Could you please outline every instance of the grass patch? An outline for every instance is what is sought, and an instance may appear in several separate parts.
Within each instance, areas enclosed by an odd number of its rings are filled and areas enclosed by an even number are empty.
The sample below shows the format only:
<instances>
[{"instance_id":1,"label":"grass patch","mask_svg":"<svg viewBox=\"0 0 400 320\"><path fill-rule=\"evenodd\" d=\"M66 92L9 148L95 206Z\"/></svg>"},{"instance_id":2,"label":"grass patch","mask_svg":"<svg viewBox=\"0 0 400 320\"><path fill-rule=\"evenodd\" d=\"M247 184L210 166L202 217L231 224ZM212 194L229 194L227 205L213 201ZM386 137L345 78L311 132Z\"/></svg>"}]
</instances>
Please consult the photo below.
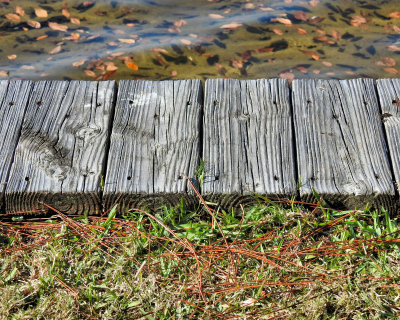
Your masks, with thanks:
<instances>
[{"instance_id":1,"label":"grass patch","mask_svg":"<svg viewBox=\"0 0 400 320\"><path fill-rule=\"evenodd\" d=\"M213 319L379 319L400 317L400 232L396 217L391 219L385 211L338 211L316 207L306 210L302 203L288 202L283 205L268 201L237 213L211 210L207 205L195 212L186 210L183 204L175 208L164 208L155 214L133 209L123 217L115 217L115 208L109 212L108 217L84 216L68 216L56 211L52 218L31 218L0 222L0 319L23 319Z\"/></svg>"}]
</instances>

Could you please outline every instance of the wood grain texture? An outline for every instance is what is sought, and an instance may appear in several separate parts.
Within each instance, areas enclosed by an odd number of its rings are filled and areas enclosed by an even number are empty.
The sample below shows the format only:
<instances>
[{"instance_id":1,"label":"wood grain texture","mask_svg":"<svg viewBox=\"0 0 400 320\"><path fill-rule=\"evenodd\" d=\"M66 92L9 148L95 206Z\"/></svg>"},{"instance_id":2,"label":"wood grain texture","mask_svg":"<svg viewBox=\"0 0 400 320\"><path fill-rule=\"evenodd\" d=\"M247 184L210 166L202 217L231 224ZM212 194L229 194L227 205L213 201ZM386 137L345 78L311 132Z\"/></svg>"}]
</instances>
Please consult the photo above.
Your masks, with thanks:
<instances>
[{"instance_id":1,"label":"wood grain texture","mask_svg":"<svg viewBox=\"0 0 400 320\"><path fill-rule=\"evenodd\" d=\"M400 192L400 79L382 79L377 81L377 88L380 101L382 115L381 116L386 134L391 160L392 167L394 172L395 184L398 192Z\"/></svg>"},{"instance_id":2,"label":"wood grain texture","mask_svg":"<svg viewBox=\"0 0 400 320\"><path fill-rule=\"evenodd\" d=\"M35 83L26 112L6 190L6 213L14 213L34 210L38 212L47 211L43 204L48 204L65 213L75 213L80 214L87 212L94 214L101 212L100 191L100 181L103 168L105 164L106 148L115 91L115 81L102 82L69 81L40 81Z\"/></svg>"},{"instance_id":3,"label":"wood grain texture","mask_svg":"<svg viewBox=\"0 0 400 320\"><path fill-rule=\"evenodd\" d=\"M300 183L300 196L304 199L309 200L313 198L312 187L326 201L335 208L362 209L368 203L376 207L383 206L387 208L393 207L394 189L387 151L375 88L372 79L354 79L350 80L294 80L292 85L293 93L292 100L293 104L297 151L297 160Z\"/></svg>"},{"instance_id":4,"label":"wood grain texture","mask_svg":"<svg viewBox=\"0 0 400 320\"><path fill-rule=\"evenodd\" d=\"M241 81L229 79L214 79L206 81L203 132L203 159L205 163L205 177L202 188L202 193L206 199L217 202L222 206L226 208L237 206L241 203L255 200L254 194L264 195L272 197L290 197L296 195L295 172L292 132L292 119L290 107L290 94L287 81L282 79L265 80L267 79Z\"/></svg>"},{"instance_id":5,"label":"wood grain texture","mask_svg":"<svg viewBox=\"0 0 400 320\"><path fill-rule=\"evenodd\" d=\"M114 202L118 202L121 208L128 209L138 207L154 209L163 204L177 205L182 196L188 205L193 202L194 196L191 188L182 173L191 178L195 178L195 172L199 163L201 106L202 102L202 89L200 80L185 80L181 81L120 81L110 146L104 192L104 209L110 208Z\"/></svg>"},{"instance_id":6,"label":"wood grain texture","mask_svg":"<svg viewBox=\"0 0 400 320\"><path fill-rule=\"evenodd\" d=\"M14 157L14 153L20 133L24 115L28 99L32 86L32 81L5 81L0 81L0 208L2 209L4 205L4 195L5 189L8 179L10 168Z\"/></svg>"}]
</instances>

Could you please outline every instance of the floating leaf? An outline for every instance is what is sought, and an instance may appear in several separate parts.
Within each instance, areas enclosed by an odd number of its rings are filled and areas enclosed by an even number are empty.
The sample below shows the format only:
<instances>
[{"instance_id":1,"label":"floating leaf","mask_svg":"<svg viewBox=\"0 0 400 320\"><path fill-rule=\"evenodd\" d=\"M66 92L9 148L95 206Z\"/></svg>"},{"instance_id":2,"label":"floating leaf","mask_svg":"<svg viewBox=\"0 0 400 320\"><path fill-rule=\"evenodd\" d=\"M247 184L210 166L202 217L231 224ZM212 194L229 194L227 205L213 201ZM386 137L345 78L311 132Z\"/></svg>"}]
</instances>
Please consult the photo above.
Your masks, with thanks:
<instances>
[{"instance_id":1,"label":"floating leaf","mask_svg":"<svg viewBox=\"0 0 400 320\"><path fill-rule=\"evenodd\" d=\"M79 25L80 23L80 19L78 18L71 18L70 21L71 23Z\"/></svg>"},{"instance_id":2,"label":"floating leaf","mask_svg":"<svg viewBox=\"0 0 400 320\"><path fill-rule=\"evenodd\" d=\"M70 14L68 10L64 8L63 10L62 8L62 15L63 15L68 19L70 16Z\"/></svg>"},{"instance_id":3,"label":"floating leaf","mask_svg":"<svg viewBox=\"0 0 400 320\"><path fill-rule=\"evenodd\" d=\"M35 11L35 15L40 18L46 18L48 15L47 11L41 8L35 8L34 11Z\"/></svg>"},{"instance_id":4,"label":"floating leaf","mask_svg":"<svg viewBox=\"0 0 400 320\"><path fill-rule=\"evenodd\" d=\"M21 19L19 15L13 13L9 13L5 15L6 18L11 21L15 22L19 22L20 20Z\"/></svg>"},{"instance_id":5,"label":"floating leaf","mask_svg":"<svg viewBox=\"0 0 400 320\"><path fill-rule=\"evenodd\" d=\"M9 60L13 60L17 58L17 55L15 54L11 54L13 55L9 55L7 56Z\"/></svg>"},{"instance_id":6,"label":"floating leaf","mask_svg":"<svg viewBox=\"0 0 400 320\"><path fill-rule=\"evenodd\" d=\"M170 76L174 76L172 77L177 76L178 72L175 70L171 70L170 74L172 75Z\"/></svg>"},{"instance_id":7,"label":"floating leaf","mask_svg":"<svg viewBox=\"0 0 400 320\"><path fill-rule=\"evenodd\" d=\"M82 65L87 61L84 59L82 60L77 61L72 64L74 67L77 67Z\"/></svg>"},{"instance_id":8,"label":"floating leaf","mask_svg":"<svg viewBox=\"0 0 400 320\"><path fill-rule=\"evenodd\" d=\"M161 48L153 48L149 50L152 52L161 52L166 54L169 52L165 49Z\"/></svg>"},{"instance_id":9,"label":"floating leaf","mask_svg":"<svg viewBox=\"0 0 400 320\"><path fill-rule=\"evenodd\" d=\"M136 40L132 39L118 39L119 41L123 43L132 44L136 43Z\"/></svg>"},{"instance_id":10,"label":"floating leaf","mask_svg":"<svg viewBox=\"0 0 400 320\"><path fill-rule=\"evenodd\" d=\"M320 2L319 0L310 0L309 3L310 5L314 7L318 5Z\"/></svg>"},{"instance_id":11,"label":"floating leaf","mask_svg":"<svg viewBox=\"0 0 400 320\"><path fill-rule=\"evenodd\" d=\"M19 68L26 70L35 70L35 67L33 66L27 65L23 65Z\"/></svg>"},{"instance_id":12,"label":"floating leaf","mask_svg":"<svg viewBox=\"0 0 400 320\"><path fill-rule=\"evenodd\" d=\"M185 39L180 39L181 42L186 45L190 45L193 43L189 40Z\"/></svg>"},{"instance_id":13,"label":"floating leaf","mask_svg":"<svg viewBox=\"0 0 400 320\"><path fill-rule=\"evenodd\" d=\"M301 66L297 66L299 67L296 67L296 69L303 73L307 73L308 72L307 68Z\"/></svg>"},{"instance_id":14,"label":"floating leaf","mask_svg":"<svg viewBox=\"0 0 400 320\"><path fill-rule=\"evenodd\" d=\"M106 70L109 71L114 71L118 69L117 65L116 67L115 64L112 62L105 62L104 65L106 65Z\"/></svg>"},{"instance_id":15,"label":"floating leaf","mask_svg":"<svg viewBox=\"0 0 400 320\"><path fill-rule=\"evenodd\" d=\"M25 13L24 9L20 8L22 7L16 6L15 11L17 14L21 16L21 17L25 15Z\"/></svg>"},{"instance_id":16,"label":"floating leaf","mask_svg":"<svg viewBox=\"0 0 400 320\"><path fill-rule=\"evenodd\" d=\"M48 37L48 35L43 35L38 37L37 36L36 40L39 41L44 39Z\"/></svg>"},{"instance_id":17,"label":"floating leaf","mask_svg":"<svg viewBox=\"0 0 400 320\"><path fill-rule=\"evenodd\" d=\"M131 62L127 62L125 63L127 67L135 71L137 71L139 69L137 65L138 64L134 64L136 63L129 61Z\"/></svg>"},{"instance_id":18,"label":"floating leaf","mask_svg":"<svg viewBox=\"0 0 400 320\"><path fill-rule=\"evenodd\" d=\"M284 32L282 30L274 28L274 29L271 30L276 34L281 35L283 35Z\"/></svg>"},{"instance_id":19,"label":"floating leaf","mask_svg":"<svg viewBox=\"0 0 400 320\"><path fill-rule=\"evenodd\" d=\"M89 70L84 70L84 73L88 76L94 78L96 77L96 75L93 71Z\"/></svg>"},{"instance_id":20,"label":"floating leaf","mask_svg":"<svg viewBox=\"0 0 400 320\"><path fill-rule=\"evenodd\" d=\"M235 68L239 69L243 68L243 62L240 60L232 59L231 62L232 62L232 66Z\"/></svg>"},{"instance_id":21,"label":"floating leaf","mask_svg":"<svg viewBox=\"0 0 400 320\"><path fill-rule=\"evenodd\" d=\"M48 53L52 54L56 54L59 53L62 49L63 48L59 45L60 46L57 46Z\"/></svg>"},{"instance_id":22,"label":"floating leaf","mask_svg":"<svg viewBox=\"0 0 400 320\"><path fill-rule=\"evenodd\" d=\"M292 23L290 19L284 18L275 18L271 19L271 22L278 22L288 26L291 25L292 25Z\"/></svg>"},{"instance_id":23,"label":"floating leaf","mask_svg":"<svg viewBox=\"0 0 400 320\"><path fill-rule=\"evenodd\" d=\"M219 14L213 14L211 13L207 15L209 16L209 17L213 19L221 19L225 17Z\"/></svg>"},{"instance_id":24,"label":"floating leaf","mask_svg":"<svg viewBox=\"0 0 400 320\"><path fill-rule=\"evenodd\" d=\"M339 40L340 40L342 36L337 30L333 29L332 31L331 29L331 34L334 39L338 41Z\"/></svg>"},{"instance_id":25,"label":"floating leaf","mask_svg":"<svg viewBox=\"0 0 400 320\"><path fill-rule=\"evenodd\" d=\"M393 29L396 33L400 34L400 27L399 27L395 25L394 24Z\"/></svg>"},{"instance_id":26,"label":"floating leaf","mask_svg":"<svg viewBox=\"0 0 400 320\"><path fill-rule=\"evenodd\" d=\"M353 26L358 27L363 24L366 24L367 22L366 18L359 16L353 16L353 18L350 22Z\"/></svg>"},{"instance_id":27,"label":"floating leaf","mask_svg":"<svg viewBox=\"0 0 400 320\"><path fill-rule=\"evenodd\" d=\"M53 22L48 22L49 27L54 30L66 32L68 30L68 26L60 24Z\"/></svg>"},{"instance_id":28,"label":"floating leaf","mask_svg":"<svg viewBox=\"0 0 400 320\"><path fill-rule=\"evenodd\" d=\"M394 19L400 18L400 11L395 11L397 12L393 12L389 14L390 19L391 18L395 18Z\"/></svg>"},{"instance_id":29,"label":"floating leaf","mask_svg":"<svg viewBox=\"0 0 400 320\"><path fill-rule=\"evenodd\" d=\"M381 66L387 66L392 67L396 65L396 61L392 58L388 57L383 57L382 56L381 61L379 61L375 62L376 65Z\"/></svg>"},{"instance_id":30,"label":"floating leaf","mask_svg":"<svg viewBox=\"0 0 400 320\"><path fill-rule=\"evenodd\" d=\"M315 52L307 50L303 50L299 49L299 51L307 55L310 55L314 60L318 60L319 58L318 54Z\"/></svg>"},{"instance_id":31,"label":"floating leaf","mask_svg":"<svg viewBox=\"0 0 400 320\"><path fill-rule=\"evenodd\" d=\"M8 77L9 75L9 73L5 71L0 70L0 77Z\"/></svg>"},{"instance_id":32,"label":"floating leaf","mask_svg":"<svg viewBox=\"0 0 400 320\"><path fill-rule=\"evenodd\" d=\"M314 41L323 42L324 42L328 44L334 44L336 43L327 37L325 36L317 36L313 38Z\"/></svg>"},{"instance_id":33,"label":"floating leaf","mask_svg":"<svg viewBox=\"0 0 400 320\"><path fill-rule=\"evenodd\" d=\"M38 29L42 27L41 26L40 22L32 20L28 20L27 23L30 27Z\"/></svg>"},{"instance_id":34,"label":"floating leaf","mask_svg":"<svg viewBox=\"0 0 400 320\"><path fill-rule=\"evenodd\" d=\"M295 13L294 17L298 20L305 21L307 21L309 19L309 15L303 11L298 11L300 12Z\"/></svg>"},{"instance_id":35,"label":"floating leaf","mask_svg":"<svg viewBox=\"0 0 400 320\"><path fill-rule=\"evenodd\" d=\"M182 19L179 20L177 20L173 22L174 26L178 28L179 28L184 25L188 23L184 20Z\"/></svg>"},{"instance_id":36,"label":"floating leaf","mask_svg":"<svg viewBox=\"0 0 400 320\"><path fill-rule=\"evenodd\" d=\"M283 79L287 79L290 84L292 81L295 77L295 75L291 72L281 72L279 75L279 77Z\"/></svg>"},{"instance_id":37,"label":"floating leaf","mask_svg":"<svg viewBox=\"0 0 400 320\"><path fill-rule=\"evenodd\" d=\"M386 47L389 51L398 52L400 51L400 47L395 45L391 45Z\"/></svg>"},{"instance_id":38,"label":"floating leaf","mask_svg":"<svg viewBox=\"0 0 400 320\"><path fill-rule=\"evenodd\" d=\"M398 73L397 69L393 68L384 68L385 71L392 74L397 75L399 72Z\"/></svg>"},{"instance_id":39,"label":"floating leaf","mask_svg":"<svg viewBox=\"0 0 400 320\"><path fill-rule=\"evenodd\" d=\"M297 29L296 27L296 32L301 35L303 35L307 34L307 31L304 29L298 27Z\"/></svg>"},{"instance_id":40,"label":"floating leaf","mask_svg":"<svg viewBox=\"0 0 400 320\"><path fill-rule=\"evenodd\" d=\"M330 62L326 61L322 61L322 65L323 64L328 67L332 67L333 64Z\"/></svg>"},{"instance_id":41,"label":"floating leaf","mask_svg":"<svg viewBox=\"0 0 400 320\"><path fill-rule=\"evenodd\" d=\"M225 29L234 29L238 28L242 26L242 23L238 23L234 22L233 23L225 24L220 27L220 28Z\"/></svg>"}]
</instances>

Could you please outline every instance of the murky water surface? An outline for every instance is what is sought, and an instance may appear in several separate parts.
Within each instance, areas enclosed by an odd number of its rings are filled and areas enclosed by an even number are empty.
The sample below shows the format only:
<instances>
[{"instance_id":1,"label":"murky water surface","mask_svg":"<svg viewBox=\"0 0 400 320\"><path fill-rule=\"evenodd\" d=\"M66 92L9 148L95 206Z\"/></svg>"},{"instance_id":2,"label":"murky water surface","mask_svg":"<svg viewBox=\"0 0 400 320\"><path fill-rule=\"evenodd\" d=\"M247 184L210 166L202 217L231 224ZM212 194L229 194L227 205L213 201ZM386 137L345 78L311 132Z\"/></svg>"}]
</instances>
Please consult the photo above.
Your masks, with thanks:
<instances>
[{"instance_id":1,"label":"murky water surface","mask_svg":"<svg viewBox=\"0 0 400 320\"><path fill-rule=\"evenodd\" d=\"M292 79L300 77L339 78L370 77L398 77L400 62L400 0L357 1L347 0L311 0L307 1L285 0L249 0L245 1L203 0L164 0L66 1L44 0L40 1L0 0L0 79L144 79L158 80L167 79L229 77L242 79L246 78L281 77Z\"/></svg>"}]
</instances>

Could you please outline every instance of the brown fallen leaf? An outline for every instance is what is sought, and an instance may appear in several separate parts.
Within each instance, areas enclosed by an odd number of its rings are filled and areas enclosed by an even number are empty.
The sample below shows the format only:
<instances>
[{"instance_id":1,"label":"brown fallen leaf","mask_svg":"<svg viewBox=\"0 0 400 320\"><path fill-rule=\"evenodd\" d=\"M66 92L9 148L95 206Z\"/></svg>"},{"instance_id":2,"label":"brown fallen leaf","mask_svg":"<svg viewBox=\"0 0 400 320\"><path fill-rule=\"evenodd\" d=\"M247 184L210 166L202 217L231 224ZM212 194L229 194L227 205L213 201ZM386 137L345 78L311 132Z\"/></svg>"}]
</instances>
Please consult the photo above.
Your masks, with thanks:
<instances>
[{"instance_id":1,"label":"brown fallen leaf","mask_svg":"<svg viewBox=\"0 0 400 320\"><path fill-rule=\"evenodd\" d=\"M400 27L399 27L395 25L394 24L393 29L396 33L400 34Z\"/></svg>"},{"instance_id":2,"label":"brown fallen leaf","mask_svg":"<svg viewBox=\"0 0 400 320\"><path fill-rule=\"evenodd\" d=\"M395 52L399 52L400 51L400 47L395 45L391 45L386 47L389 51Z\"/></svg>"},{"instance_id":3,"label":"brown fallen leaf","mask_svg":"<svg viewBox=\"0 0 400 320\"><path fill-rule=\"evenodd\" d=\"M35 67L34 66L26 65L22 65L20 68L24 70L35 70Z\"/></svg>"},{"instance_id":4,"label":"brown fallen leaf","mask_svg":"<svg viewBox=\"0 0 400 320\"><path fill-rule=\"evenodd\" d=\"M166 54L169 52L165 49L161 48L153 48L149 50L152 52L161 52Z\"/></svg>"},{"instance_id":5,"label":"brown fallen leaf","mask_svg":"<svg viewBox=\"0 0 400 320\"><path fill-rule=\"evenodd\" d=\"M130 44L135 44L136 42L136 40L132 39L118 39L120 42Z\"/></svg>"},{"instance_id":6,"label":"brown fallen leaf","mask_svg":"<svg viewBox=\"0 0 400 320\"><path fill-rule=\"evenodd\" d=\"M399 73L397 69L393 68L384 68L385 71L392 74L397 75Z\"/></svg>"},{"instance_id":7,"label":"brown fallen leaf","mask_svg":"<svg viewBox=\"0 0 400 320\"><path fill-rule=\"evenodd\" d=\"M297 20L306 21L309 19L309 15L303 11L299 11L294 14L294 16Z\"/></svg>"},{"instance_id":8,"label":"brown fallen leaf","mask_svg":"<svg viewBox=\"0 0 400 320\"><path fill-rule=\"evenodd\" d=\"M49 27L54 30L59 31L66 32L68 30L68 26L60 24L53 22L48 22Z\"/></svg>"},{"instance_id":9,"label":"brown fallen leaf","mask_svg":"<svg viewBox=\"0 0 400 320\"><path fill-rule=\"evenodd\" d=\"M16 6L15 11L17 14L21 16L21 17L25 15L25 13L24 9L20 8L22 7Z\"/></svg>"},{"instance_id":10,"label":"brown fallen leaf","mask_svg":"<svg viewBox=\"0 0 400 320\"><path fill-rule=\"evenodd\" d=\"M232 59L231 62L233 67L239 69L243 68L243 62L240 60Z\"/></svg>"},{"instance_id":11,"label":"brown fallen leaf","mask_svg":"<svg viewBox=\"0 0 400 320\"><path fill-rule=\"evenodd\" d=\"M287 79L289 83L290 84L295 77L295 76L292 72L286 71L288 72L281 72L279 75L279 77L283 79Z\"/></svg>"},{"instance_id":12,"label":"brown fallen leaf","mask_svg":"<svg viewBox=\"0 0 400 320\"><path fill-rule=\"evenodd\" d=\"M315 60L319 60L319 55L315 52L307 50L303 50L299 49L299 51L307 55L309 55Z\"/></svg>"},{"instance_id":13,"label":"brown fallen leaf","mask_svg":"<svg viewBox=\"0 0 400 320\"><path fill-rule=\"evenodd\" d=\"M308 32L304 29L297 27L296 30L297 33L301 35L306 35L307 33Z\"/></svg>"},{"instance_id":14,"label":"brown fallen leaf","mask_svg":"<svg viewBox=\"0 0 400 320\"><path fill-rule=\"evenodd\" d=\"M281 35L285 34L284 33L282 30L274 28L274 29L271 30L276 34Z\"/></svg>"},{"instance_id":15,"label":"brown fallen leaf","mask_svg":"<svg viewBox=\"0 0 400 320\"><path fill-rule=\"evenodd\" d=\"M278 22L288 26L292 25L292 23L290 19L284 18L274 18L270 20L272 21L270 22Z\"/></svg>"},{"instance_id":16,"label":"brown fallen leaf","mask_svg":"<svg viewBox=\"0 0 400 320\"><path fill-rule=\"evenodd\" d=\"M178 28L180 28L182 26L187 24L187 22L185 20L181 19L179 20L177 20L173 22L174 26Z\"/></svg>"},{"instance_id":17,"label":"brown fallen leaf","mask_svg":"<svg viewBox=\"0 0 400 320\"><path fill-rule=\"evenodd\" d=\"M8 77L9 76L9 72L8 72L1 70L0 71L0 77Z\"/></svg>"},{"instance_id":18,"label":"brown fallen leaf","mask_svg":"<svg viewBox=\"0 0 400 320\"><path fill-rule=\"evenodd\" d=\"M63 9L62 10L62 15L64 15L67 19L70 18L70 14L68 10L65 8Z\"/></svg>"},{"instance_id":19,"label":"brown fallen leaf","mask_svg":"<svg viewBox=\"0 0 400 320\"><path fill-rule=\"evenodd\" d=\"M41 26L40 22L32 20L28 20L27 23L30 27L38 29L42 27Z\"/></svg>"},{"instance_id":20,"label":"brown fallen leaf","mask_svg":"<svg viewBox=\"0 0 400 320\"><path fill-rule=\"evenodd\" d=\"M219 14L213 14L211 13L207 15L209 16L209 17L213 19L221 19L225 17Z\"/></svg>"},{"instance_id":21,"label":"brown fallen leaf","mask_svg":"<svg viewBox=\"0 0 400 320\"><path fill-rule=\"evenodd\" d=\"M234 29L238 28L242 26L242 23L238 23L234 22L233 23L225 24L220 27L220 28L225 29Z\"/></svg>"},{"instance_id":22,"label":"brown fallen leaf","mask_svg":"<svg viewBox=\"0 0 400 320\"><path fill-rule=\"evenodd\" d=\"M96 74L91 70L84 70L84 73L88 76L94 78L96 77Z\"/></svg>"},{"instance_id":23,"label":"brown fallen leaf","mask_svg":"<svg viewBox=\"0 0 400 320\"><path fill-rule=\"evenodd\" d=\"M336 40L337 40L337 41L341 39L342 36L337 30L333 29L332 28L331 33L332 37Z\"/></svg>"},{"instance_id":24,"label":"brown fallen leaf","mask_svg":"<svg viewBox=\"0 0 400 320\"><path fill-rule=\"evenodd\" d=\"M34 8L35 14L37 17L42 18L46 18L48 15L47 11L41 8Z\"/></svg>"},{"instance_id":25,"label":"brown fallen leaf","mask_svg":"<svg viewBox=\"0 0 400 320\"><path fill-rule=\"evenodd\" d=\"M365 17L357 16L353 16L353 18L350 22L353 26L358 27L362 25L362 24L366 24L367 22L366 18Z\"/></svg>"},{"instance_id":26,"label":"brown fallen leaf","mask_svg":"<svg viewBox=\"0 0 400 320\"><path fill-rule=\"evenodd\" d=\"M332 67L333 64L330 62L326 61L322 61L322 64L328 67Z\"/></svg>"},{"instance_id":27,"label":"brown fallen leaf","mask_svg":"<svg viewBox=\"0 0 400 320\"><path fill-rule=\"evenodd\" d=\"M190 45L193 43L189 40L185 39L180 39L181 42L186 45Z\"/></svg>"},{"instance_id":28,"label":"brown fallen leaf","mask_svg":"<svg viewBox=\"0 0 400 320\"><path fill-rule=\"evenodd\" d=\"M137 64L133 62L127 62L125 63L127 67L135 71L137 71L139 69Z\"/></svg>"},{"instance_id":29,"label":"brown fallen leaf","mask_svg":"<svg viewBox=\"0 0 400 320\"><path fill-rule=\"evenodd\" d=\"M178 72L175 70L171 70L170 74L172 74L170 75L174 77L177 76Z\"/></svg>"},{"instance_id":30,"label":"brown fallen leaf","mask_svg":"<svg viewBox=\"0 0 400 320\"><path fill-rule=\"evenodd\" d=\"M397 12L393 12L389 14L390 19L391 18L395 18L394 19L400 18L400 11L395 11Z\"/></svg>"},{"instance_id":31,"label":"brown fallen leaf","mask_svg":"<svg viewBox=\"0 0 400 320\"><path fill-rule=\"evenodd\" d=\"M55 54L59 53L62 49L63 48L59 45L60 46L57 46L50 51L49 54Z\"/></svg>"},{"instance_id":32,"label":"brown fallen leaf","mask_svg":"<svg viewBox=\"0 0 400 320\"><path fill-rule=\"evenodd\" d=\"M78 18L70 18L70 22L73 24L80 25L80 19Z\"/></svg>"},{"instance_id":33,"label":"brown fallen leaf","mask_svg":"<svg viewBox=\"0 0 400 320\"><path fill-rule=\"evenodd\" d=\"M318 0L310 0L309 3L310 5L314 7L318 5L320 1Z\"/></svg>"},{"instance_id":34,"label":"brown fallen leaf","mask_svg":"<svg viewBox=\"0 0 400 320\"><path fill-rule=\"evenodd\" d=\"M299 67L296 67L296 69L303 73L307 73L308 72L307 68L301 66L297 66Z\"/></svg>"},{"instance_id":35,"label":"brown fallen leaf","mask_svg":"<svg viewBox=\"0 0 400 320\"><path fill-rule=\"evenodd\" d=\"M324 18L326 17L319 17L318 16L310 18L308 22L312 24L316 24L321 22L326 19Z\"/></svg>"},{"instance_id":36,"label":"brown fallen leaf","mask_svg":"<svg viewBox=\"0 0 400 320\"><path fill-rule=\"evenodd\" d=\"M36 40L39 41L44 39L48 37L48 35L43 35L38 37L37 36Z\"/></svg>"},{"instance_id":37,"label":"brown fallen leaf","mask_svg":"<svg viewBox=\"0 0 400 320\"><path fill-rule=\"evenodd\" d=\"M117 65L116 67L115 64L112 62L104 62L104 64L106 67L106 71L114 71L118 69Z\"/></svg>"},{"instance_id":38,"label":"brown fallen leaf","mask_svg":"<svg viewBox=\"0 0 400 320\"><path fill-rule=\"evenodd\" d=\"M274 48L270 47L266 47L264 48L258 48L253 51L257 53L273 52L274 50Z\"/></svg>"},{"instance_id":39,"label":"brown fallen leaf","mask_svg":"<svg viewBox=\"0 0 400 320\"><path fill-rule=\"evenodd\" d=\"M80 34L78 33L71 33L71 38L74 40L78 40L80 38Z\"/></svg>"},{"instance_id":40,"label":"brown fallen leaf","mask_svg":"<svg viewBox=\"0 0 400 320\"><path fill-rule=\"evenodd\" d=\"M84 60L81 60L77 61L72 64L74 67L77 67L82 65L87 61L83 59Z\"/></svg>"},{"instance_id":41,"label":"brown fallen leaf","mask_svg":"<svg viewBox=\"0 0 400 320\"><path fill-rule=\"evenodd\" d=\"M21 18L19 15L13 13L9 13L4 16L9 20L13 22L20 22Z\"/></svg>"},{"instance_id":42,"label":"brown fallen leaf","mask_svg":"<svg viewBox=\"0 0 400 320\"><path fill-rule=\"evenodd\" d=\"M13 60L17 58L17 55L15 54L11 54L13 55L9 55L7 56L9 60Z\"/></svg>"},{"instance_id":43,"label":"brown fallen leaf","mask_svg":"<svg viewBox=\"0 0 400 320\"><path fill-rule=\"evenodd\" d=\"M315 36L313 39L314 41L327 43L328 44L334 44L336 43L327 37L325 36Z\"/></svg>"}]
</instances>

